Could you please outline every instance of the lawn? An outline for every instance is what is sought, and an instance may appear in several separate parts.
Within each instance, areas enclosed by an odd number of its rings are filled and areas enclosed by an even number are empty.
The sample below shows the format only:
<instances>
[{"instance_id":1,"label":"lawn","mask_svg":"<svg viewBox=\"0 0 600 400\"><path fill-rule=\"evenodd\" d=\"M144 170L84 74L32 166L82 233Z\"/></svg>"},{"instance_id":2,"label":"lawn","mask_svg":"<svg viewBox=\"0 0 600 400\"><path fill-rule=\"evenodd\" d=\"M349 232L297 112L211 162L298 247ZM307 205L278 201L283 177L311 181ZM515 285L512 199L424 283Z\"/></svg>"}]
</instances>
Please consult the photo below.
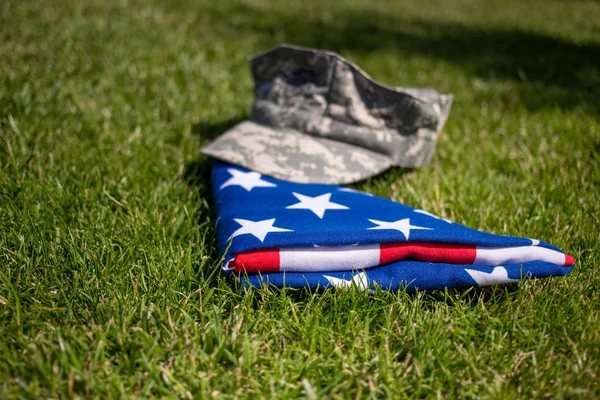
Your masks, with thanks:
<instances>
[{"instance_id":1,"label":"lawn","mask_svg":"<svg viewBox=\"0 0 600 400\"><path fill-rule=\"evenodd\" d=\"M592 1L422 0L418 2L344 1L271 2L264 0L181 1L102 0L70 1L3 0L0 4L0 398L148 397L377 398L482 398L600 398L600 3ZM333 50L358 64L375 79L394 86L431 86L456 98L430 167L412 171L393 169L352 187L415 206L474 228L496 233L536 238L557 245L576 258L576 268L569 277L523 282L506 286L414 294L348 291L317 293L287 290L242 290L219 270L210 184L210 161L197 153L198 148L250 114L253 96L247 58L282 42Z\"/></svg>"}]
</instances>

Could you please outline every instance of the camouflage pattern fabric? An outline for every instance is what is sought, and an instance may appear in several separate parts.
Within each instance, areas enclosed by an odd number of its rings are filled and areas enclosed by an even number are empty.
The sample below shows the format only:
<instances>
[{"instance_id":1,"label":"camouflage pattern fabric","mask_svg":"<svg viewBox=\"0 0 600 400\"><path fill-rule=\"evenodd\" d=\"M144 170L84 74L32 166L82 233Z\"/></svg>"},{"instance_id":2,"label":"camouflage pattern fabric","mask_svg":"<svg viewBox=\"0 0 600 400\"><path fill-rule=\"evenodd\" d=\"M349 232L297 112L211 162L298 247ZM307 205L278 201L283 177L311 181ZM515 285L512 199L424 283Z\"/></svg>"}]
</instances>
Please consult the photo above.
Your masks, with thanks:
<instances>
[{"instance_id":1,"label":"camouflage pattern fabric","mask_svg":"<svg viewBox=\"0 0 600 400\"><path fill-rule=\"evenodd\" d=\"M377 83L355 65L334 53L286 45L282 45L250 60L255 86L255 100L252 111L252 120L239 123L200 151L204 154L278 178L295 182L344 184L361 180L381 172L391 166L413 168L427 165L433 154L437 138L448 117L452 101L452 95L441 95L429 88L391 88Z\"/></svg>"}]
</instances>

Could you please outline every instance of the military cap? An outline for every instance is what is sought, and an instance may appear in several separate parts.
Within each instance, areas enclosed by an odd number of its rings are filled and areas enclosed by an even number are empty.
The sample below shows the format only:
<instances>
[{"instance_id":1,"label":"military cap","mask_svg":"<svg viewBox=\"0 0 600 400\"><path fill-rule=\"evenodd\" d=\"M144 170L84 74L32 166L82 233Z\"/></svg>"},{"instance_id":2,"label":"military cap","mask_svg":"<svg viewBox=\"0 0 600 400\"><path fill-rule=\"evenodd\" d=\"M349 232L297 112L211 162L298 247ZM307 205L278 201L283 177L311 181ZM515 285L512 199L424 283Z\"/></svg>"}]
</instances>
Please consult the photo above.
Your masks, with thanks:
<instances>
[{"instance_id":1,"label":"military cap","mask_svg":"<svg viewBox=\"0 0 600 400\"><path fill-rule=\"evenodd\" d=\"M379 173L392 166L411 168L427 165L433 154L437 138L447 119L452 101L452 95L442 95L429 88L392 88L376 82L357 66L335 53L287 45L282 45L250 59L250 64L255 86L255 100L252 110L252 119L238 124L201 149L201 153L277 178L295 182L344 184L361 180Z\"/></svg>"}]
</instances>

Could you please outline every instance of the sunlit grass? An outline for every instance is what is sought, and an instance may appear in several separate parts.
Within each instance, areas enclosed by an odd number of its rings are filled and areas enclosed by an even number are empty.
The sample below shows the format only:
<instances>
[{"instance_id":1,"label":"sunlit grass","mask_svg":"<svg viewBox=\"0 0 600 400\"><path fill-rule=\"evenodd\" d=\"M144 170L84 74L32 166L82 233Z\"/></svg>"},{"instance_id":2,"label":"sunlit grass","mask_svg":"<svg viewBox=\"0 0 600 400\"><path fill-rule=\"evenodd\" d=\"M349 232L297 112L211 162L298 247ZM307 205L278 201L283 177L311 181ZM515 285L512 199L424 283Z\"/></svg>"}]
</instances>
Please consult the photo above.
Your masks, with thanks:
<instances>
[{"instance_id":1,"label":"sunlit grass","mask_svg":"<svg viewBox=\"0 0 600 400\"><path fill-rule=\"evenodd\" d=\"M188 3L183 1L127 1L41 2L5 0L0 6L0 397L339 397L477 397L520 398L600 396L600 236L600 4L591 1L481 2L463 0L406 2L346 1L295 3L255 0ZM468 226L496 233L537 238L559 246L576 258L576 269L567 277L494 288L418 294L252 290L244 292L218 270L208 160L197 153L199 146L249 115L254 94L246 58L281 42L336 50L362 67L376 79L395 86L431 86L456 98L431 166L413 171L391 170L354 187L422 208Z\"/></svg>"}]
</instances>

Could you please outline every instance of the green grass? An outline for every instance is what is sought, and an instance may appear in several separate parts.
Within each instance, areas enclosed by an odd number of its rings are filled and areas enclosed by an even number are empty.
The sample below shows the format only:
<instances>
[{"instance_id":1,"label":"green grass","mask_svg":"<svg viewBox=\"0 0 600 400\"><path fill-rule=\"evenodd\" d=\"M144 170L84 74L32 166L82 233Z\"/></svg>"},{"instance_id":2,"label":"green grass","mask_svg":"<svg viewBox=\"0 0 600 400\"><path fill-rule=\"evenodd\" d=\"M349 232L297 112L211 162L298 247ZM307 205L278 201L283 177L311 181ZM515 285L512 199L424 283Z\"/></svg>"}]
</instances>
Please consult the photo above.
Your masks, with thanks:
<instances>
[{"instance_id":1,"label":"green grass","mask_svg":"<svg viewBox=\"0 0 600 400\"><path fill-rule=\"evenodd\" d=\"M238 397L315 398L405 397L600 398L600 3L589 1L519 1L424 0L417 2L327 1L312 0L303 5L255 0L186 3L178 0L3 1L0 5L0 398ZM576 258L577 266L569 277L519 283L513 286L420 294L251 290L245 294L218 271L208 162L196 149L249 114L254 95L246 58L281 42L331 49L356 62L377 80L396 86L428 86L455 94L455 104L430 168L407 172L396 169L354 186L486 231L541 239L559 246Z\"/></svg>"}]
</instances>

